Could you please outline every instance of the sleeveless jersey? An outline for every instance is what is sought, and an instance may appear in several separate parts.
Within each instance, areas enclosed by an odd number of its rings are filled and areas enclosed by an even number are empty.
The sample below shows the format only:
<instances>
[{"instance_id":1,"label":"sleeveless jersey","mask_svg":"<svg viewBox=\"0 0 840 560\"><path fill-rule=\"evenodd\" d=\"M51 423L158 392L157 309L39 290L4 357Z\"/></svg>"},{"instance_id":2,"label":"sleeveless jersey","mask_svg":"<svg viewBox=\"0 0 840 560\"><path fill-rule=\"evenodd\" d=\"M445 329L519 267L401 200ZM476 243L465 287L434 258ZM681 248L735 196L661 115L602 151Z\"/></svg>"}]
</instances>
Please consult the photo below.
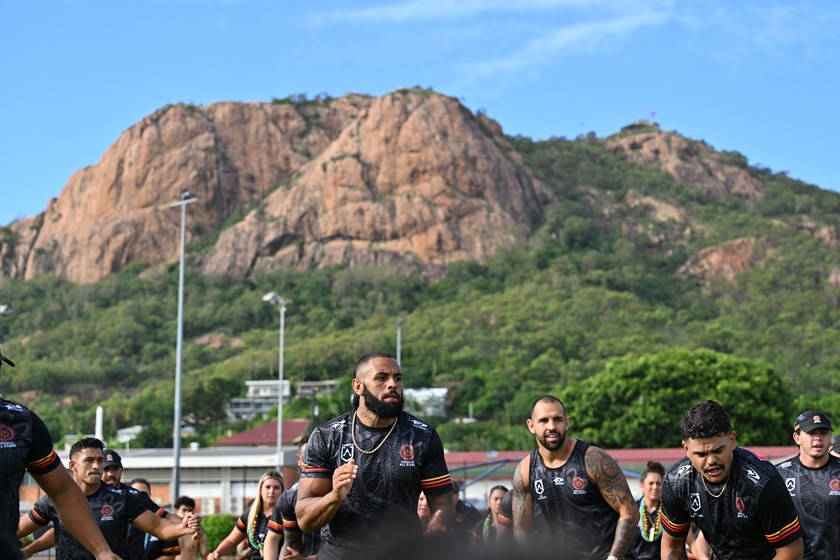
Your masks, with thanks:
<instances>
[{"instance_id":1,"label":"sleeveless jersey","mask_svg":"<svg viewBox=\"0 0 840 560\"><path fill-rule=\"evenodd\" d=\"M360 453L351 436L352 419L355 412L349 412L317 428L311 435L305 452L302 478L331 478L335 469L354 458L359 471L352 487L333 518L322 532L322 537L330 544L360 552L421 536L422 528L416 512L418 498L421 491L429 495L451 493L452 489L450 476L445 462L442 443L435 429L413 416L403 412L399 415L393 433L374 454ZM362 449L371 450L381 443L390 429L369 428L356 420L356 441Z\"/></svg>"},{"instance_id":2,"label":"sleeveless jersey","mask_svg":"<svg viewBox=\"0 0 840 560\"><path fill-rule=\"evenodd\" d=\"M28 408L0 398L0 517L3 521L0 530L10 539L15 540L19 516L19 489L25 470L33 474L46 474L62 465L60 460L53 450L51 437L42 420Z\"/></svg>"},{"instance_id":3,"label":"sleeveless jersey","mask_svg":"<svg viewBox=\"0 0 840 560\"><path fill-rule=\"evenodd\" d=\"M772 464L741 448L735 448L730 474L725 487L705 485L701 475L692 465L687 456L670 467L663 482L661 522L664 530L677 537L686 535L692 521L698 526L714 551L715 560L751 559L756 560L772 559L775 555L775 549L790 544L802 536L799 518L782 479ZM709 492L721 493L719 497L713 497Z\"/></svg>"},{"instance_id":4,"label":"sleeveless jersey","mask_svg":"<svg viewBox=\"0 0 840 560\"><path fill-rule=\"evenodd\" d=\"M148 510L139 497L137 491L124 491L102 483L94 494L86 496L95 520L112 551L123 551L125 544L128 524L135 518ZM63 560L94 560L94 558L78 540L64 528L59 519L57 510L49 496L42 496L34 505L29 514L30 519L38 525L45 526L51 521L54 525L57 556Z\"/></svg>"},{"instance_id":5,"label":"sleeveless jersey","mask_svg":"<svg viewBox=\"0 0 840 560\"><path fill-rule=\"evenodd\" d=\"M534 507L532 524L539 544L554 543L564 552L595 558L607 558L613 543L619 515L605 500L595 482L590 479L585 466L585 455L590 443L578 440L567 462L559 468L548 468L543 461L538 448L531 452L529 473L529 490L533 499Z\"/></svg>"},{"instance_id":6,"label":"sleeveless jersey","mask_svg":"<svg viewBox=\"0 0 840 560\"><path fill-rule=\"evenodd\" d=\"M262 558L262 551L268 530L268 520L262 512L258 512L254 525L253 531L248 526L248 519L250 510L243 513L237 520L236 524L236 528L244 534L251 553L250 558L254 560Z\"/></svg>"},{"instance_id":7,"label":"sleeveless jersey","mask_svg":"<svg viewBox=\"0 0 840 560\"><path fill-rule=\"evenodd\" d=\"M828 560L840 557L840 458L829 456L829 462L821 468L810 468L803 466L798 456L777 466L799 515L804 533L805 547L805 560Z\"/></svg>"}]
</instances>

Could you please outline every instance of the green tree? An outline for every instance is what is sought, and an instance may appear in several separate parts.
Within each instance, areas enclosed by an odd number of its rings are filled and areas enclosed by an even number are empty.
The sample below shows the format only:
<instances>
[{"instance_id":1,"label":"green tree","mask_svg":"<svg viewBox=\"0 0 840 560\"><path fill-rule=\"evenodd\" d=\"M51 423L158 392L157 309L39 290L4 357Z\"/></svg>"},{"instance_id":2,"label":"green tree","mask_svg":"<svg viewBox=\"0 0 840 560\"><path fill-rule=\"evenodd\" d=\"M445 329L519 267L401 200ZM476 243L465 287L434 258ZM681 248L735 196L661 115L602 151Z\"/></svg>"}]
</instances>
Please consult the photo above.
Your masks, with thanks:
<instances>
[{"instance_id":1,"label":"green tree","mask_svg":"<svg viewBox=\"0 0 840 560\"><path fill-rule=\"evenodd\" d=\"M735 357L705 349L695 350L669 349L654 354L637 357L627 357L610 360L602 371L581 382L576 390L572 391L573 401L568 403L572 429L582 437L603 446L624 448L643 447L674 447L680 445L680 421L684 412L699 400L710 399L720 402L729 413L741 445L771 445L788 443L789 421L791 415L792 395L787 383L767 362Z\"/></svg>"}]
</instances>

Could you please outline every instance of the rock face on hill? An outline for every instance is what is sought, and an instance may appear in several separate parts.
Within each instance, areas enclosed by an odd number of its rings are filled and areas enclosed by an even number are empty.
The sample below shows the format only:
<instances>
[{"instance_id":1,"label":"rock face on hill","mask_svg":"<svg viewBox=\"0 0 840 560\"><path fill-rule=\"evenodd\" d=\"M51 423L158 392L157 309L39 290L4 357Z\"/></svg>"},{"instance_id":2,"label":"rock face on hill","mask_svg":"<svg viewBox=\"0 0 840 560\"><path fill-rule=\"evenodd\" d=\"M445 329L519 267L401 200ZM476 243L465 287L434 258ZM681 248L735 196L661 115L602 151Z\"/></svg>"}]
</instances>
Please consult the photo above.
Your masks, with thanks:
<instances>
[{"instance_id":1,"label":"rock face on hill","mask_svg":"<svg viewBox=\"0 0 840 560\"><path fill-rule=\"evenodd\" d=\"M238 277L283 266L308 267L334 265L378 264L420 268L431 273L458 259L483 259L501 246L529 234L539 218L544 192L525 169L494 120L474 116L456 100L431 92L411 90L374 98L355 95L309 103L218 103L206 106L172 105L157 111L123 133L96 165L77 171L41 216L20 221L2 230L0 277L31 277L46 272L80 283L95 282L134 261L161 262L177 257L179 212L168 207L187 189L199 198L188 210L189 241L227 227L200 260L205 272Z\"/></svg>"}]
</instances>

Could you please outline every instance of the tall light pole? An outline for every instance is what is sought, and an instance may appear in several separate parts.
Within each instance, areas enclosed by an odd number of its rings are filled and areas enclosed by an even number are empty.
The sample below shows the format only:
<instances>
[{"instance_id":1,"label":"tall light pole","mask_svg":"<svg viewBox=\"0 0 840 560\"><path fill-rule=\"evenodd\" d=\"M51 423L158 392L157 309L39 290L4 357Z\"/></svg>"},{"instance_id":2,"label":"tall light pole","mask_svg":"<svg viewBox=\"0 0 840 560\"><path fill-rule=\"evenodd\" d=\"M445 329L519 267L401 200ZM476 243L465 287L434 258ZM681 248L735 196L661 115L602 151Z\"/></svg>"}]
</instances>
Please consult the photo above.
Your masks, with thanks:
<instances>
[{"instance_id":1,"label":"tall light pole","mask_svg":"<svg viewBox=\"0 0 840 560\"><path fill-rule=\"evenodd\" d=\"M277 455L276 460L277 470L280 471L283 466L282 444L283 430L283 396L284 374L284 322L286 306L291 301L284 298L275 292L271 292L263 296L263 301L278 307L280 319L279 338L278 398L277 438L276 451Z\"/></svg>"},{"instance_id":2,"label":"tall light pole","mask_svg":"<svg viewBox=\"0 0 840 560\"><path fill-rule=\"evenodd\" d=\"M401 338L402 324L405 322L406 318L400 315L399 315L396 320L397 337L396 340L396 360L399 366L401 364Z\"/></svg>"},{"instance_id":3,"label":"tall light pole","mask_svg":"<svg viewBox=\"0 0 840 560\"><path fill-rule=\"evenodd\" d=\"M173 449L173 471L171 496L175 497L179 496L181 436L181 419L182 365L184 277L186 206L198 200L190 191L183 191L179 201L170 204L170 208L180 207L181 212L180 235L180 255L177 322L176 363L175 395L174 400Z\"/></svg>"}]
</instances>

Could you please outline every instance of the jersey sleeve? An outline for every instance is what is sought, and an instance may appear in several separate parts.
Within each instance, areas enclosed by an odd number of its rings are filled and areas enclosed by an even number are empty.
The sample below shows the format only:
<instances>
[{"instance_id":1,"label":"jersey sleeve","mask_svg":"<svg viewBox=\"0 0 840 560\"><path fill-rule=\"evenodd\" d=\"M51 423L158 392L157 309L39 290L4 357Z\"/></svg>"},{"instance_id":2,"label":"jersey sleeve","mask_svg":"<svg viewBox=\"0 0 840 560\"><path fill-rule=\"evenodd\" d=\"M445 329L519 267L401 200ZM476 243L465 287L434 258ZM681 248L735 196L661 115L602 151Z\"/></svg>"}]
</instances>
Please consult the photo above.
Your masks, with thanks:
<instances>
[{"instance_id":1,"label":"jersey sleeve","mask_svg":"<svg viewBox=\"0 0 840 560\"><path fill-rule=\"evenodd\" d=\"M284 493L279 502L279 506L281 510L282 528L286 530L295 531L300 531L295 510L295 504L292 498L292 492Z\"/></svg>"},{"instance_id":2,"label":"jersey sleeve","mask_svg":"<svg viewBox=\"0 0 840 560\"><path fill-rule=\"evenodd\" d=\"M166 519L168 516L168 512L163 508L159 506L146 494L138 491L138 497L147 509L157 516Z\"/></svg>"},{"instance_id":3,"label":"jersey sleeve","mask_svg":"<svg viewBox=\"0 0 840 560\"><path fill-rule=\"evenodd\" d=\"M505 527L513 527L513 510L512 506L513 496L513 491L508 491L504 496L501 504L501 508L498 517L498 522Z\"/></svg>"},{"instance_id":4,"label":"jersey sleeve","mask_svg":"<svg viewBox=\"0 0 840 560\"><path fill-rule=\"evenodd\" d=\"M301 474L301 478L331 478L334 470L333 461L328 443L321 428L317 428L310 437L305 451L303 460L304 464Z\"/></svg>"},{"instance_id":5,"label":"jersey sleeve","mask_svg":"<svg viewBox=\"0 0 840 560\"><path fill-rule=\"evenodd\" d=\"M780 476L773 476L764 488L759 499L759 512L758 516L767 541L776 548L784 547L802 537L802 531L797 513L791 497Z\"/></svg>"},{"instance_id":6,"label":"jersey sleeve","mask_svg":"<svg viewBox=\"0 0 840 560\"><path fill-rule=\"evenodd\" d=\"M687 536L690 526L691 521L689 516L685 499L675 486L673 478L667 475L663 484L661 503L662 503L661 516L661 524L663 529L670 535L676 537L683 537Z\"/></svg>"},{"instance_id":7,"label":"jersey sleeve","mask_svg":"<svg viewBox=\"0 0 840 560\"><path fill-rule=\"evenodd\" d=\"M52 513L51 500L46 494L38 499L28 513L29 518L38 525L45 526L51 521Z\"/></svg>"},{"instance_id":8,"label":"jersey sleeve","mask_svg":"<svg viewBox=\"0 0 840 560\"><path fill-rule=\"evenodd\" d=\"M39 416L31 412L32 426L32 445L26 459L26 467L29 472L33 474L46 474L61 466L61 462L53 447L51 436L46 426Z\"/></svg>"},{"instance_id":9,"label":"jersey sleeve","mask_svg":"<svg viewBox=\"0 0 840 560\"><path fill-rule=\"evenodd\" d=\"M132 489L126 493L126 514L128 519L132 521L144 513L149 510L147 502L142 499L145 498L150 502L152 501L143 493Z\"/></svg>"},{"instance_id":10,"label":"jersey sleeve","mask_svg":"<svg viewBox=\"0 0 840 560\"><path fill-rule=\"evenodd\" d=\"M451 478L444 457L444 451L441 439L434 428L432 428L432 433L430 437L424 460L421 475L421 489L427 495L435 495L452 492Z\"/></svg>"},{"instance_id":11,"label":"jersey sleeve","mask_svg":"<svg viewBox=\"0 0 840 560\"><path fill-rule=\"evenodd\" d=\"M281 506L284 500L286 494L285 491L275 505L271 516L268 522L267 527L269 532L277 534L282 534L283 530L282 511Z\"/></svg>"},{"instance_id":12,"label":"jersey sleeve","mask_svg":"<svg viewBox=\"0 0 840 560\"><path fill-rule=\"evenodd\" d=\"M249 511L245 511L236 521L236 528L241 532L247 535L248 527L247 527Z\"/></svg>"}]
</instances>

